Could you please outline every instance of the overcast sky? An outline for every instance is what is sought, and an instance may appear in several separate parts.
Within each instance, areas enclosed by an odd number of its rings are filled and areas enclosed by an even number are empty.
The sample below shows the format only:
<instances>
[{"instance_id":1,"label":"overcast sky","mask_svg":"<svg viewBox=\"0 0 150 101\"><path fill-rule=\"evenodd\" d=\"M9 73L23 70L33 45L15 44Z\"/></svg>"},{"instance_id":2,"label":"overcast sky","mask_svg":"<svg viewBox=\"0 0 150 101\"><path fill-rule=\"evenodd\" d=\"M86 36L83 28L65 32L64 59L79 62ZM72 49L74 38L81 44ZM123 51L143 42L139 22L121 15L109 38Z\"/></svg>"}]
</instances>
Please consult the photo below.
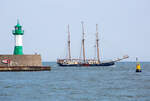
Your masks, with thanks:
<instances>
[{"instance_id":1,"label":"overcast sky","mask_svg":"<svg viewBox=\"0 0 150 101\"><path fill-rule=\"evenodd\" d=\"M77 58L80 54L81 42L82 32L81 21L84 21L85 31L86 36L85 39L86 54L87 58L93 58L95 55L95 50L94 46L95 42L95 25L98 24L100 44L100 55L102 59L113 59L127 54L131 57L126 61L134 61L136 56L142 61L150 61L150 0L0 0L0 54L12 54L14 47L14 37L11 32L16 24L18 18L25 31L23 41L24 54L33 54L36 52L42 55L43 61L56 61L57 58L61 58L66 57L67 47L67 25L70 24L71 40L71 51L72 57Z\"/></svg>"}]
</instances>

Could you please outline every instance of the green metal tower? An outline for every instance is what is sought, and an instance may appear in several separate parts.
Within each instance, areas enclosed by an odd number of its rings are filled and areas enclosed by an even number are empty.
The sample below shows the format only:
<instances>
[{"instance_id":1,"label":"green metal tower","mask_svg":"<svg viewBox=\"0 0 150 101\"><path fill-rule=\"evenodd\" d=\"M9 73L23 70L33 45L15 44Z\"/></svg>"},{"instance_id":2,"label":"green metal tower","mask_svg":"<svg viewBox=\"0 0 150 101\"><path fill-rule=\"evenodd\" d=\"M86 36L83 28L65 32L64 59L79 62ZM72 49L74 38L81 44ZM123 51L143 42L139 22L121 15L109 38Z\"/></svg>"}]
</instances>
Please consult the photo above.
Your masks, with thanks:
<instances>
[{"instance_id":1,"label":"green metal tower","mask_svg":"<svg viewBox=\"0 0 150 101\"><path fill-rule=\"evenodd\" d=\"M22 26L19 24L19 20L18 19L17 24L15 27L15 30L12 31L14 36L15 36L15 44L14 51L14 55L23 55L23 44L22 37L24 33L24 30L22 30Z\"/></svg>"}]
</instances>

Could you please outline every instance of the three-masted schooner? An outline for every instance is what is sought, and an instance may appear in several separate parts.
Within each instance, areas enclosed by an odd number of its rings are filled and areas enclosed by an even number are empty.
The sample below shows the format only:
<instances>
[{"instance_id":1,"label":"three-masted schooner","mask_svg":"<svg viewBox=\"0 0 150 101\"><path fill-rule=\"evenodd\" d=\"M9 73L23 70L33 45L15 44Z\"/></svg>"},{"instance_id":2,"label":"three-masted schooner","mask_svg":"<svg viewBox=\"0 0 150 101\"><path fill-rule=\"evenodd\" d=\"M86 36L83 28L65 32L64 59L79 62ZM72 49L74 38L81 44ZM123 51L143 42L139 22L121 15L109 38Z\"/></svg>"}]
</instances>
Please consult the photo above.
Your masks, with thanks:
<instances>
[{"instance_id":1,"label":"three-masted schooner","mask_svg":"<svg viewBox=\"0 0 150 101\"><path fill-rule=\"evenodd\" d=\"M123 58L118 58L114 60L106 61L101 61L100 59L99 50L99 46L98 31L98 24L96 24L96 46L97 58L95 59L86 59L85 54L85 41L84 43L85 39L84 37L85 35L84 28L84 24L82 21L81 25L82 23L82 43L80 56L82 52L83 58L84 59L78 58L80 59L75 59L71 58L70 42L70 37L69 24L68 27L68 58L64 59L57 59L57 64L60 66L111 66L115 64L115 62L125 59L129 57L128 55L123 56Z\"/></svg>"}]
</instances>

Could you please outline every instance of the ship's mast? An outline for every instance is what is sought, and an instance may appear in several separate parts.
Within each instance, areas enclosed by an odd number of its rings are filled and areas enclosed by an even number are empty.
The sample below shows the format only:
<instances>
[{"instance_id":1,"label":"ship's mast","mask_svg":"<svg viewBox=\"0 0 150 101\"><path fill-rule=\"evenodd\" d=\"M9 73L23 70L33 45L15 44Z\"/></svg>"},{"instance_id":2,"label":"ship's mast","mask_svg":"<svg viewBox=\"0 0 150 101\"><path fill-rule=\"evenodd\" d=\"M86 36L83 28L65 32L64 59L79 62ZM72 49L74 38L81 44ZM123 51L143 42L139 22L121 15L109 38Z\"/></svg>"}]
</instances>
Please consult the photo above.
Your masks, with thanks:
<instances>
[{"instance_id":1,"label":"ship's mast","mask_svg":"<svg viewBox=\"0 0 150 101\"><path fill-rule=\"evenodd\" d=\"M99 63L100 63L99 50L99 45L98 32L98 24L96 24L96 42L97 54L97 58Z\"/></svg>"},{"instance_id":2,"label":"ship's mast","mask_svg":"<svg viewBox=\"0 0 150 101\"><path fill-rule=\"evenodd\" d=\"M68 59L71 60L71 56L70 45L70 35L69 24L68 25Z\"/></svg>"},{"instance_id":3,"label":"ship's mast","mask_svg":"<svg viewBox=\"0 0 150 101\"><path fill-rule=\"evenodd\" d=\"M84 29L84 22L81 22L82 26L82 36L83 34L82 39L82 43L83 53L83 57L84 63L86 61L85 54L85 53L84 40L85 40L84 37L85 34Z\"/></svg>"}]
</instances>

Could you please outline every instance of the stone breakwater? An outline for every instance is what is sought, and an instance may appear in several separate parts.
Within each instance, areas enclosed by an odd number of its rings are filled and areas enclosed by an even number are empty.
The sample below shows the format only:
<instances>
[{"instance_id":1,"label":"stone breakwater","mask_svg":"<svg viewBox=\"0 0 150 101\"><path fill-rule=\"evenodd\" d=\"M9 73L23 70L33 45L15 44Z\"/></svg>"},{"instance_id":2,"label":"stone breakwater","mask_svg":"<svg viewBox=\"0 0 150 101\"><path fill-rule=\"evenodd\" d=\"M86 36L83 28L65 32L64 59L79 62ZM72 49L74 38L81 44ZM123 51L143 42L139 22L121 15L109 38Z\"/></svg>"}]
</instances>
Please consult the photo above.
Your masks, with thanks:
<instances>
[{"instance_id":1,"label":"stone breakwater","mask_svg":"<svg viewBox=\"0 0 150 101\"><path fill-rule=\"evenodd\" d=\"M0 71L48 71L52 68L49 66L42 66L41 56L39 55L0 55Z\"/></svg>"}]
</instances>

